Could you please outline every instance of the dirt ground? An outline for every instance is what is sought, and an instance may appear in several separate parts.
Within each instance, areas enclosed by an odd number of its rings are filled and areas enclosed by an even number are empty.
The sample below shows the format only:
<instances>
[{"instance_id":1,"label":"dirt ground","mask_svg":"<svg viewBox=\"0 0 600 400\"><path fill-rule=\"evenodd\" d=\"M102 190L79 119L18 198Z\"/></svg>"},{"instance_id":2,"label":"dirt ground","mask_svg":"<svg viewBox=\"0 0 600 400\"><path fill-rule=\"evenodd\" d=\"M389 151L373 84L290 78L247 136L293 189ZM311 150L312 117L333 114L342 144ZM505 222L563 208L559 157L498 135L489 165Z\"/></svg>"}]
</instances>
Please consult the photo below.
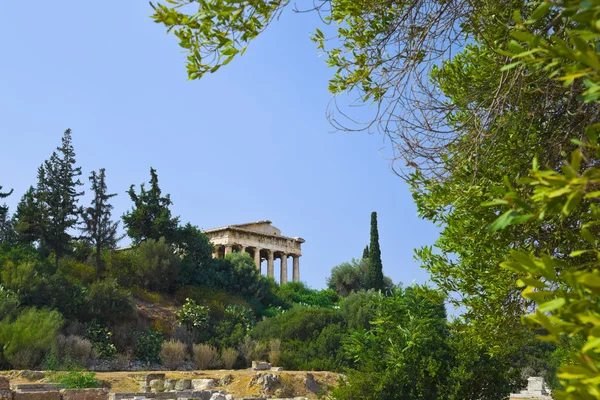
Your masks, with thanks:
<instances>
[{"instance_id":1,"label":"dirt ground","mask_svg":"<svg viewBox=\"0 0 600 400\"><path fill-rule=\"evenodd\" d=\"M140 390L135 378L151 373L166 373L166 378L179 379L193 379L212 378L218 381L222 376L230 374L233 378L232 382L228 385L216 388L226 390L228 394L232 394L235 397L258 397L262 394L259 385L249 386L249 382L258 372L250 369L244 370L217 370L195 371L143 371L97 372L95 377L110 388L110 392L136 392ZM284 397L299 397L318 398L315 394L306 389L304 382L307 371L263 371L270 373L281 375L282 382L280 394ZM45 377L37 376L41 379L28 380L23 375L27 376L32 374L24 374L20 371L1 371L0 375L10 378L11 385L23 383L47 383L51 381L50 374L44 373ZM318 383L324 388L337 385L339 374L331 372L311 372Z\"/></svg>"}]
</instances>

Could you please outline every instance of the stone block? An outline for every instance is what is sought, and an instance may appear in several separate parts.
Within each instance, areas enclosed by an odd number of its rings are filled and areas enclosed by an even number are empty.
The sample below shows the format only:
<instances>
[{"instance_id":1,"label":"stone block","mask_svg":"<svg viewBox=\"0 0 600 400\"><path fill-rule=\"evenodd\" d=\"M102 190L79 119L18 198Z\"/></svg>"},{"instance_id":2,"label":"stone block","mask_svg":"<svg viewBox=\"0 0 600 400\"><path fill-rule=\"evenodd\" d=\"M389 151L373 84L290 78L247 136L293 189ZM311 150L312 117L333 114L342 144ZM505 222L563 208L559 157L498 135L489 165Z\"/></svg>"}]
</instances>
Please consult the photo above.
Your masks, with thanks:
<instances>
[{"instance_id":1,"label":"stone block","mask_svg":"<svg viewBox=\"0 0 600 400\"><path fill-rule=\"evenodd\" d=\"M43 379L46 375L41 371L40 371L23 370L18 373L18 376L31 381Z\"/></svg>"},{"instance_id":2,"label":"stone block","mask_svg":"<svg viewBox=\"0 0 600 400\"><path fill-rule=\"evenodd\" d=\"M12 390L8 389L4 389L0 390L0 400L12 400L13 398L13 394Z\"/></svg>"},{"instance_id":3,"label":"stone block","mask_svg":"<svg viewBox=\"0 0 600 400\"><path fill-rule=\"evenodd\" d=\"M252 369L257 370L270 370L272 366L271 365L270 363L257 361L252 361Z\"/></svg>"},{"instance_id":4,"label":"stone block","mask_svg":"<svg viewBox=\"0 0 600 400\"><path fill-rule=\"evenodd\" d=\"M179 380L175 379L170 379L168 378L164 380L164 387L166 391L170 391L175 390L176 382Z\"/></svg>"},{"instance_id":5,"label":"stone block","mask_svg":"<svg viewBox=\"0 0 600 400\"><path fill-rule=\"evenodd\" d=\"M10 382L8 378L4 377L0 377L0 390L10 390Z\"/></svg>"},{"instance_id":6,"label":"stone block","mask_svg":"<svg viewBox=\"0 0 600 400\"><path fill-rule=\"evenodd\" d=\"M63 389L60 391L63 400L107 400L109 394L107 389Z\"/></svg>"},{"instance_id":7,"label":"stone block","mask_svg":"<svg viewBox=\"0 0 600 400\"><path fill-rule=\"evenodd\" d=\"M271 371L283 371L283 368L281 367L273 367L272 366Z\"/></svg>"},{"instance_id":8,"label":"stone block","mask_svg":"<svg viewBox=\"0 0 600 400\"><path fill-rule=\"evenodd\" d=\"M308 390L317 395L321 395L323 391L320 384L316 381L313 374L311 373L307 373L304 382L305 385Z\"/></svg>"},{"instance_id":9,"label":"stone block","mask_svg":"<svg viewBox=\"0 0 600 400\"><path fill-rule=\"evenodd\" d=\"M193 390L201 390L210 389L216 386L217 386L217 381L214 379L195 379L191 380L191 386Z\"/></svg>"},{"instance_id":10,"label":"stone block","mask_svg":"<svg viewBox=\"0 0 600 400\"><path fill-rule=\"evenodd\" d=\"M59 391L26 391L24 392L15 392L13 398L15 400L61 400L61 395Z\"/></svg>"},{"instance_id":11,"label":"stone block","mask_svg":"<svg viewBox=\"0 0 600 400\"><path fill-rule=\"evenodd\" d=\"M164 381L159 379L154 379L149 382L149 386L152 392L163 392L165 389L164 385Z\"/></svg>"},{"instance_id":12,"label":"stone block","mask_svg":"<svg viewBox=\"0 0 600 400\"><path fill-rule=\"evenodd\" d=\"M180 379L176 382L175 386L175 390L178 391L183 391L191 389L191 380L189 379Z\"/></svg>"},{"instance_id":13,"label":"stone block","mask_svg":"<svg viewBox=\"0 0 600 400\"><path fill-rule=\"evenodd\" d=\"M57 391L61 389L61 385L51 384L18 384L13 388L17 391L22 392L45 391Z\"/></svg>"}]
</instances>

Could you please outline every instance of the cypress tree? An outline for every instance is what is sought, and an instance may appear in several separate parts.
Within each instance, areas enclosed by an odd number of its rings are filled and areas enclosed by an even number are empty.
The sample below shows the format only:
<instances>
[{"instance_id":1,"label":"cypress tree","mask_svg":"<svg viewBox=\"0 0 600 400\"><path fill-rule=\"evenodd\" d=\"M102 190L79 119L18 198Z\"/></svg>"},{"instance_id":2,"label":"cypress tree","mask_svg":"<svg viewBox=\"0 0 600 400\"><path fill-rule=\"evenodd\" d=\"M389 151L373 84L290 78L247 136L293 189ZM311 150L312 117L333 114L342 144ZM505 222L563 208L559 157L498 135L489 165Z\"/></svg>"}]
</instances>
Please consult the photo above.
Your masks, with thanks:
<instances>
[{"instance_id":1,"label":"cypress tree","mask_svg":"<svg viewBox=\"0 0 600 400\"><path fill-rule=\"evenodd\" d=\"M140 194L137 195L132 184L128 192L131 199L134 203L133 209L122 217L129 236L138 244L148 239L158 240L163 236L168 243L174 243L176 240L179 217L172 217L169 207L172 203L169 194L162 196L160 187L158 185L158 177L155 169L150 168L151 179L150 180L150 190L146 191L144 183L140 185Z\"/></svg>"},{"instance_id":2,"label":"cypress tree","mask_svg":"<svg viewBox=\"0 0 600 400\"><path fill-rule=\"evenodd\" d=\"M72 239L69 230L75 227L78 222L78 215L79 209L77 205L78 199L83 193L76 190L82 184L78 177L82 174L81 167L76 167L75 153L72 145L71 130L67 128L62 139L62 145L38 168L38 185L35 193L41 216L41 243L54 252L55 267L58 268L59 259L65 254Z\"/></svg>"},{"instance_id":3,"label":"cypress tree","mask_svg":"<svg viewBox=\"0 0 600 400\"><path fill-rule=\"evenodd\" d=\"M378 290L384 290L384 284L382 268L381 253L379 243L379 238L377 224L377 213L372 211L371 218L370 245L369 248L369 260L368 281L369 287Z\"/></svg>"},{"instance_id":4,"label":"cypress tree","mask_svg":"<svg viewBox=\"0 0 600 400\"><path fill-rule=\"evenodd\" d=\"M108 201L117 194L107 194L107 187L105 181L105 169L101 168L98 174L93 170L89 178L91 183L91 187L94 197L89 207L81 208L80 212L83 222L83 226L79 229L83 232L82 238L95 247L96 251L95 259L96 275L96 279L100 278L102 271L101 258L102 250L107 249L114 249L120 237L116 236L119 223L111 221L111 211L113 207Z\"/></svg>"},{"instance_id":5,"label":"cypress tree","mask_svg":"<svg viewBox=\"0 0 600 400\"><path fill-rule=\"evenodd\" d=\"M368 259L369 257L369 246L367 245L363 251L362 259Z\"/></svg>"}]
</instances>

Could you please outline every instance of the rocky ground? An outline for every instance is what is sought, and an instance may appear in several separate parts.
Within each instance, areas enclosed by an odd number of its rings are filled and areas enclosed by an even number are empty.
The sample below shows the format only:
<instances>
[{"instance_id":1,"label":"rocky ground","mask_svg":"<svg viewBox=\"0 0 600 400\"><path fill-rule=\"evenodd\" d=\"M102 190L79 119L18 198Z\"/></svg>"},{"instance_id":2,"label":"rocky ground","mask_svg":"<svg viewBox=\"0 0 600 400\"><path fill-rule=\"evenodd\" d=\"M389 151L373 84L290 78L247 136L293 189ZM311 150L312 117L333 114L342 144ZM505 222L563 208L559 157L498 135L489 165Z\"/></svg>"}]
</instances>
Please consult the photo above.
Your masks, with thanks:
<instances>
[{"instance_id":1,"label":"rocky ground","mask_svg":"<svg viewBox=\"0 0 600 400\"><path fill-rule=\"evenodd\" d=\"M214 380L212 388L225 390L229 394L236 398L263 397L267 396L281 398L302 397L316 399L320 393L326 393L331 386L336 386L339 378L339 374L330 372L282 371L256 371L248 369L246 370L218 370L196 371L146 371L132 372L128 371L116 372L99 372L95 375L112 393L135 392L140 392L140 379L150 374L165 374L166 380ZM27 383L52 383L52 373L41 371L2 371L0 375L9 378L12 385Z\"/></svg>"}]
</instances>

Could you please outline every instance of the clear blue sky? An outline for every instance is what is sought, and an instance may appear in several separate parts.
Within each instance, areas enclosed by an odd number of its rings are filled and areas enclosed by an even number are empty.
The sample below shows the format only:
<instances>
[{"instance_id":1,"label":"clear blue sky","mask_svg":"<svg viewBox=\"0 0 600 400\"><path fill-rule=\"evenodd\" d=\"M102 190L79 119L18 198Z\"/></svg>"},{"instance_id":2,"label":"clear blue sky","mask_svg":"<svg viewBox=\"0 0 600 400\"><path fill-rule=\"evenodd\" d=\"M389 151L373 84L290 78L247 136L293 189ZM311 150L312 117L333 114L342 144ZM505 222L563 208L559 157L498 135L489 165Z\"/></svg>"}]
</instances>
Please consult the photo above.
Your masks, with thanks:
<instances>
[{"instance_id":1,"label":"clear blue sky","mask_svg":"<svg viewBox=\"0 0 600 400\"><path fill-rule=\"evenodd\" d=\"M78 162L83 168L86 186L90 170L105 167L110 191L120 194L113 201L117 218L131 206L126 191L130 185L149 181L149 166L157 169L162 190L172 196L174 214L204 229L225 225L268 219L286 235L306 238L301 259L301 279L316 288L322 288L332 266L359 256L369 240L370 213L377 210L384 272L396 282L426 282L427 274L413 259L413 248L434 243L438 231L431 223L418 219L408 186L392 173L380 150L386 145L380 135L334 133L324 115L330 99L326 84L333 71L327 68L308 36L320 22L315 15L286 13L250 46L245 55L201 81L188 82L184 65L185 58L174 38L147 17L152 13L147 1L106 0L100 3L83 1L28 2L5 0L0 15L0 36L4 38L0 78L1 153L0 162L0 185L16 191L6 200L12 210L28 186L35 183L37 166L53 152L66 128L72 128Z\"/></svg>"}]
</instances>

